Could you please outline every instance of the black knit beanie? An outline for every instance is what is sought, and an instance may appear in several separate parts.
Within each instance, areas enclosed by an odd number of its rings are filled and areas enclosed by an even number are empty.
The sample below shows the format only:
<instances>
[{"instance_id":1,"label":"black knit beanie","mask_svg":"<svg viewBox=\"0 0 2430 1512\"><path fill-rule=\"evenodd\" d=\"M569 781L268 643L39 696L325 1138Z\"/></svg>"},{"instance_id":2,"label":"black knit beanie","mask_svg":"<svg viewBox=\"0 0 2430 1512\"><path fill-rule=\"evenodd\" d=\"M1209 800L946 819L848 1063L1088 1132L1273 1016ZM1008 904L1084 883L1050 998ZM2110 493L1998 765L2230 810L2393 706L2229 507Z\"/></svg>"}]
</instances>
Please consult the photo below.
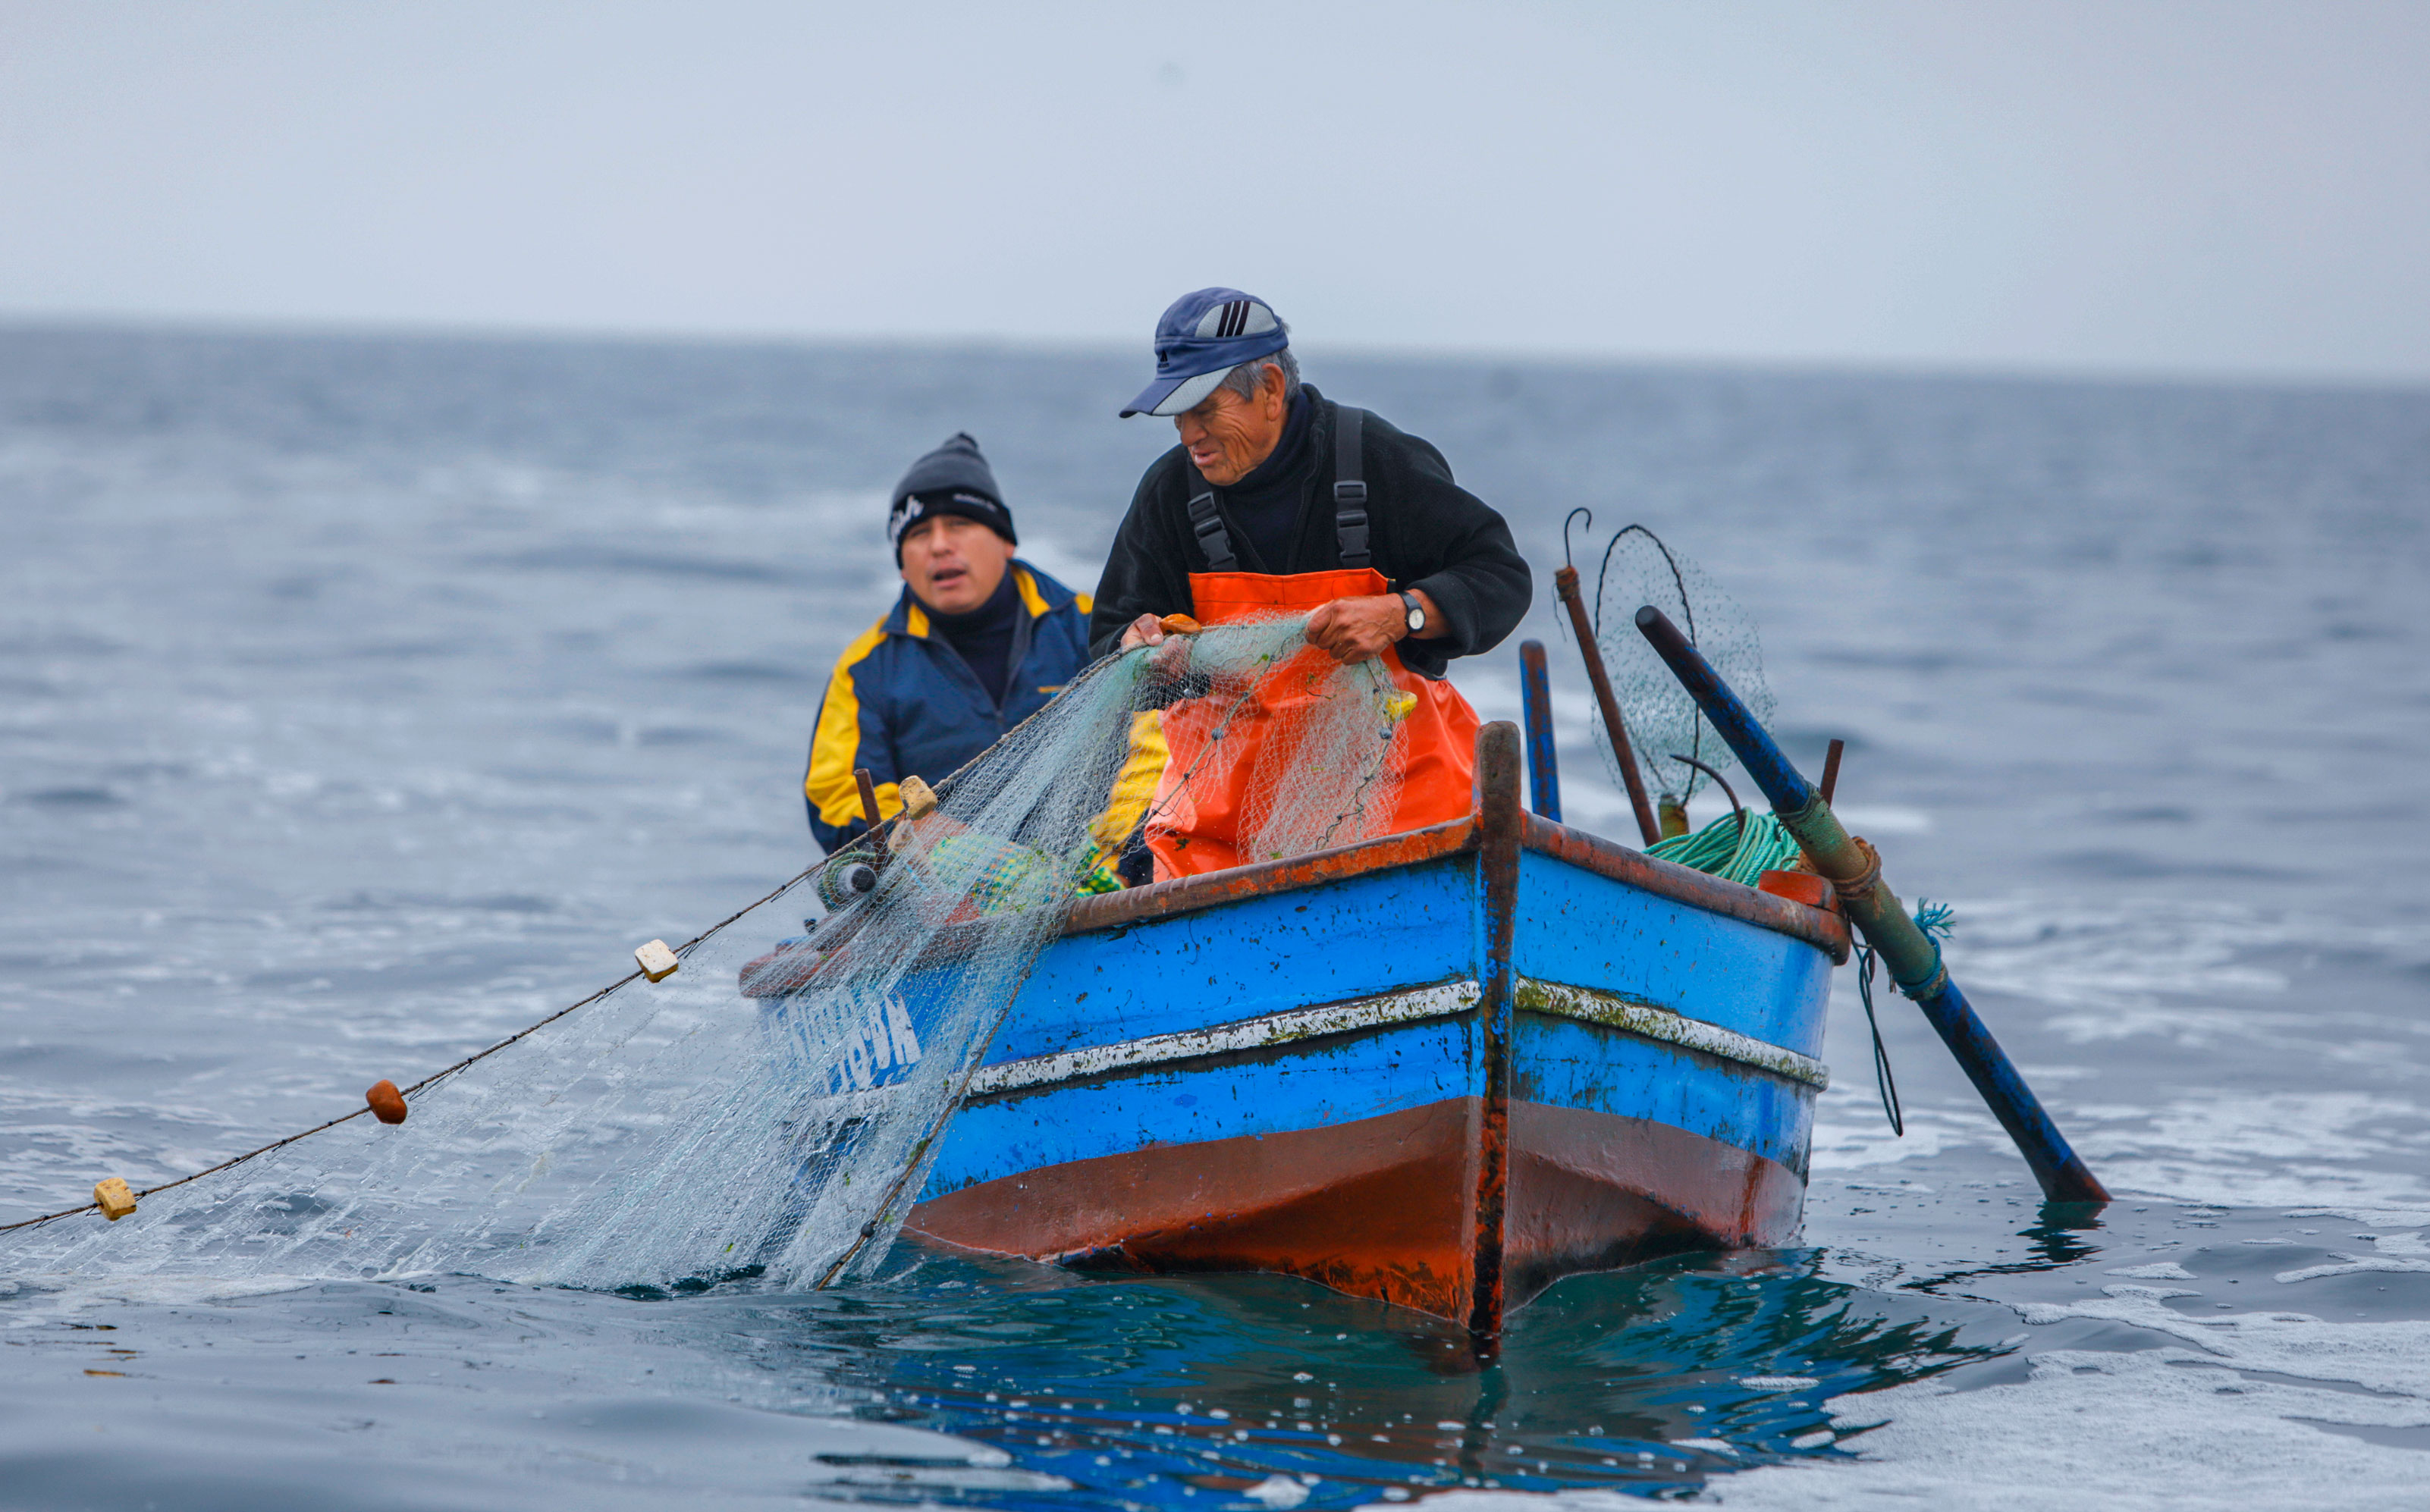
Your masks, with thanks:
<instances>
[{"instance_id":1,"label":"black knit beanie","mask_svg":"<svg viewBox=\"0 0 2430 1512\"><path fill-rule=\"evenodd\" d=\"M887 529L900 566L902 535L915 523L934 515L959 515L984 523L1012 544L1019 544L1011 515L1003 503L992 472L973 437L958 432L912 464L892 490Z\"/></svg>"}]
</instances>

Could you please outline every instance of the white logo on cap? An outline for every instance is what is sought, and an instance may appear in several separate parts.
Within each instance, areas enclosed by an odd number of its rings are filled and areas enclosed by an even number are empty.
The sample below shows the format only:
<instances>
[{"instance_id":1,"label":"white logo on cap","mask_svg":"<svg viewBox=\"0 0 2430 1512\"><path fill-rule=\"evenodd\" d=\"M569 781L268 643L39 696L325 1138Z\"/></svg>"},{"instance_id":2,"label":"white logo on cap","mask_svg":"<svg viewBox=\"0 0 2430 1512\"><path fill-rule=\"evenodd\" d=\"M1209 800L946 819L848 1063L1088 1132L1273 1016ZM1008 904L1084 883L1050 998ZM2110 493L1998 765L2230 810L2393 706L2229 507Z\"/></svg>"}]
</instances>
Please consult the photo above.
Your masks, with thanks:
<instances>
[{"instance_id":1,"label":"white logo on cap","mask_svg":"<svg viewBox=\"0 0 2430 1512\"><path fill-rule=\"evenodd\" d=\"M1211 308L1200 319L1195 333L1201 339L1228 339L1263 334L1276 328L1277 323L1271 310L1260 302L1253 299L1241 299L1224 302Z\"/></svg>"}]
</instances>

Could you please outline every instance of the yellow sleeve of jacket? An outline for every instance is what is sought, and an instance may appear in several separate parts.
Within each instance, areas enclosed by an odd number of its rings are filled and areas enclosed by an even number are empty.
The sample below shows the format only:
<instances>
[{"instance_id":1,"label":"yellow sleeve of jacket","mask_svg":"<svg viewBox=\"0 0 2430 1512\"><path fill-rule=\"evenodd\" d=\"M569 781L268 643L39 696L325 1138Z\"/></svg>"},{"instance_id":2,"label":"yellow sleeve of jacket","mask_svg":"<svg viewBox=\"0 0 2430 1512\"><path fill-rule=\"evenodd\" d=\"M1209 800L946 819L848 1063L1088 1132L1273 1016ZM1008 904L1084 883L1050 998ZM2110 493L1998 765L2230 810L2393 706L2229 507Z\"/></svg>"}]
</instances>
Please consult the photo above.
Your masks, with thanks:
<instances>
[{"instance_id":1,"label":"yellow sleeve of jacket","mask_svg":"<svg viewBox=\"0 0 2430 1512\"><path fill-rule=\"evenodd\" d=\"M803 788L816 836L829 851L862 826L862 813L855 772L865 766L873 772L881 819L893 816L902 806L898 779L886 752L870 739L880 733L865 722L856 672L887 638L882 620L851 642L833 672L819 714Z\"/></svg>"},{"instance_id":2,"label":"yellow sleeve of jacket","mask_svg":"<svg viewBox=\"0 0 2430 1512\"><path fill-rule=\"evenodd\" d=\"M1090 822L1090 833L1102 851L1109 855L1118 853L1143 818L1157 791L1170 754L1161 730L1161 713L1152 710L1134 715L1129 729L1127 756L1109 791L1107 806Z\"/></svg>"}]
</instances>

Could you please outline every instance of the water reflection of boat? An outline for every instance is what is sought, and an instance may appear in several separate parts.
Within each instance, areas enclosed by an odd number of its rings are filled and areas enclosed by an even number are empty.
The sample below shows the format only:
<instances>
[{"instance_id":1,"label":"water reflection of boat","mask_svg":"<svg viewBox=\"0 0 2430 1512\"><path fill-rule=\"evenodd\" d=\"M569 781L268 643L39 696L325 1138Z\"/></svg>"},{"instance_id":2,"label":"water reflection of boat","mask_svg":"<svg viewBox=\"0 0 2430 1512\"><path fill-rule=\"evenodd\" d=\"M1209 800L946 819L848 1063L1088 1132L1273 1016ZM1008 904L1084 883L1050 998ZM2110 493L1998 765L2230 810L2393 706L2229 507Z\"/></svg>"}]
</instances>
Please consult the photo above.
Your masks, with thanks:
<instances>
[{"instance_id":1,"label":"water reflection of boat","mask_svg":"<svg viewBox=\"0 0 2430 1512\"><path fill-rule=\"evenodd\" d=\"M983 1257L907 1265L872 1308L768 1309L746 1347L791 1344L835 1360L840 1383L912 1405L930 1426L1004 1448L1024 1470L1061 1475L1137 1507L1180 1505L1170 1481L1234 1494L1273 1473L1322 1478L1307 1508L1372 1506L1388 1487L1420 1493L1469 1485L1544 1492L1595 1487L1676 1494L1720 1471L1833 1451L1831 1399L1924 1378L2002 1354L2016 1320L2006 1307L1906 1291L1874 1292L1821 1277L1812 1253L1762 1251L1679 1257L1566 1281L1514 1316L1492 1363L1483 1368L1467 1329L1364 1299L1324 1297L1285 1278L1181 1276L1111 1286Z\"/></svg>"},{"instance_id":2,"label":"water reflection of boat","mask_svg":"<svg viewBox=\"0 0 2430 1512\"><path fill-rule=\"evenodd\" d=\"M1496 724L1480 735L1476 811L1462 820L1337 850L1086 899L1037 965L996 1038L907 1227L971 1250L1112 1270L1282 1271L1497 1333L1505 1315L1560 1277L1681 1251L1785 1243L1799 1224L1830 968L1850 943L1836 915L1663 862L1522 811L1517 731Z\"/></svg>"}]
</instances>

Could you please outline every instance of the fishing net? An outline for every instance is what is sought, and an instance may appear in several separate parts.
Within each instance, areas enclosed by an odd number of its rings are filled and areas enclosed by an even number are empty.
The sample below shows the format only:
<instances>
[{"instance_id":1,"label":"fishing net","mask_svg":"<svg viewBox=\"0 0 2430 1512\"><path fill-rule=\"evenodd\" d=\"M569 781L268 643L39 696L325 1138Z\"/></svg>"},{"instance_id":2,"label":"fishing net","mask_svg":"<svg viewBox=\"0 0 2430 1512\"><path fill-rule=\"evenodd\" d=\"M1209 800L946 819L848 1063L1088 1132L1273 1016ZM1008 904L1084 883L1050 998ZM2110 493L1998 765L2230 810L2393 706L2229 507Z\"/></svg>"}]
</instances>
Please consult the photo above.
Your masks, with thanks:
<instances>
[{"instance_id":1,"label":"fishing net","mask_svg":"<svg viewBox=\"0 0 2430 1512\"><path fill-rule=\"evenodd\" d=\"M1111 859L1174 803L1218 784L1240 797L1243 848L1261 857L1369 839L1388 829L1400 768L1402 695L1373 663L1342 666L1304 641L1304 616L1226 625L1099 662L1039 714L939 788L933 812L905 815L684 948L679 971L657 985L636 979L416 1092L402 1125L358 1119L143 1201L118 1224L86 1213L0 1238L12 1270L372 1277L450 1271L598 1288L679 1289L746 1279L773 1288L813 1286L876 1267L920 1191L954 1109L1040 953L1062 933L1075 899L1109 884ZM1178 734L1159 772L1164 725ZM1261 723L1263 740L1226 739Z\"/></svg>"},{"instance_id":2,"label":"fishing net","mask_svg":"<svg viewBox=\"0 0 2430 1512\"><path fill-rule=\"evenodd\" d=\"M1594 634L1647 792L1685 803L1711 783L1708 774L1692 762L1727 773L1736 763L1729 748L1634 624L1637 609L1650 604L1665 613L1768 729L1774 714L1774 702L1764 675L1759 634L1752 618L1690 560L1673 551L1643 525L1633 524L1619 531L1608 543L1597 572ZM1616 788L1625 786L1599 711L1596 717L1597 742Z\"/></svg>"}]
</instances>

